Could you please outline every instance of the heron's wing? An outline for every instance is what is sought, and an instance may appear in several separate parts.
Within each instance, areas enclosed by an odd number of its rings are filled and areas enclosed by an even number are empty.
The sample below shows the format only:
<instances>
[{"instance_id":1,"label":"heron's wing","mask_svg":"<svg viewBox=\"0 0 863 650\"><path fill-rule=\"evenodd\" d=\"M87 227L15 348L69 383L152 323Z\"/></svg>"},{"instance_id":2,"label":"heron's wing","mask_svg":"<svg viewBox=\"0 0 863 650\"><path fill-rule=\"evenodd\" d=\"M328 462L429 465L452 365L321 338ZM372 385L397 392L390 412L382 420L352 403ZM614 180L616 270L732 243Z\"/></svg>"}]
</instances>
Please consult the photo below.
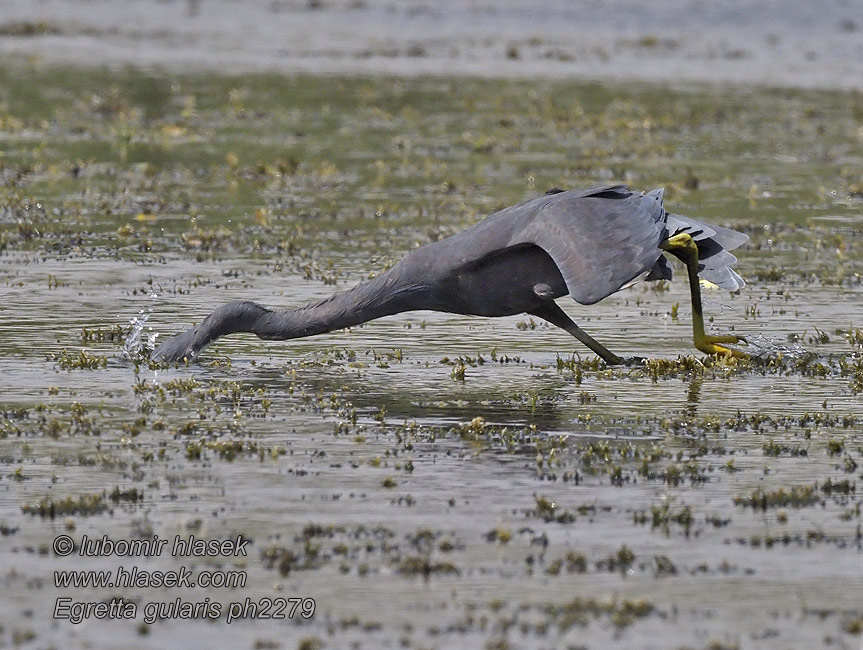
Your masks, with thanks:
<instances>
[{"instance_id":1,"label":"heron's wing","mask_svg":"<svg viewBox=\"0 0 863 650\"><path fill-rule=\"evenodd\" d=\"M545 250L557 265L573 298L581 304L592 304L619 290L628 283L651 270L661 254L659 246L664 228L664 212L660 194L643 195L631 192L624 186L612 186L585 191L554 194L536 211L535 216L513 235L509 245L533 244Z\"/></svg>"}]
</instances>

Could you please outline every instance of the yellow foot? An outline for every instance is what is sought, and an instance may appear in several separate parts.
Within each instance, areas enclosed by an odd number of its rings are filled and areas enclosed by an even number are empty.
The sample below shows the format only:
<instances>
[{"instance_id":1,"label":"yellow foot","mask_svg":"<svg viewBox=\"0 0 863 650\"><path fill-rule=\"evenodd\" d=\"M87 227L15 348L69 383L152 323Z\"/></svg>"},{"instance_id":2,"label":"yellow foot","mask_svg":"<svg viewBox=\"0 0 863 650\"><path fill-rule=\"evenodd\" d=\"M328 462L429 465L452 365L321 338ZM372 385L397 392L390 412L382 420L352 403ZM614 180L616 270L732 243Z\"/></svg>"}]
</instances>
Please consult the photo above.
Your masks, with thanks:
<instances>
[{"instance_id":1,"label":"yellow foot","mask_svg":"<svg viewBox=\"0 0 863 650\"><path fill-rule=\"evenodd\" d=\"M733 335L725 336L706 336L701 340L696 340L695 345L697 349L708 354L715 354L725 356L732 356L738 358L749 358L750 355L742 351L719 344L730 343L734 344L739 343L747 343L745 338Z\"/></svg>"}]
</instances>

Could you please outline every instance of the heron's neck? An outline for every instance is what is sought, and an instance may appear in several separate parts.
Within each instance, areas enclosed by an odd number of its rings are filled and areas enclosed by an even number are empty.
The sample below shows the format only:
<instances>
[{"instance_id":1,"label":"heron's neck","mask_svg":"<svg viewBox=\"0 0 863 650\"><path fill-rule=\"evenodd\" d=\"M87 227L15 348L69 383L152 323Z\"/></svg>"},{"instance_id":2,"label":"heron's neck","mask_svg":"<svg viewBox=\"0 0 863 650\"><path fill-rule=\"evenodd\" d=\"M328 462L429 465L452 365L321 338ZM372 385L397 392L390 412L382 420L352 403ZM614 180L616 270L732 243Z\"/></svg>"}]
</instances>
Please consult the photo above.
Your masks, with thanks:
<instances>
[{"instance_id":1,"label":"heron's neck","mask_svg":"<svg viewBox=\"0 0 863 650\"><path fill-rule=\"evenodd\" d=\"M289 339L309 336L354 326L381 317L417 308L414 303L417 292L416 287L406 286L400 282L398 276L388 271L377 277L319 302L296 309L271 311L259 320L255 333L262 339Z\"/></svg>"}]
</instances>

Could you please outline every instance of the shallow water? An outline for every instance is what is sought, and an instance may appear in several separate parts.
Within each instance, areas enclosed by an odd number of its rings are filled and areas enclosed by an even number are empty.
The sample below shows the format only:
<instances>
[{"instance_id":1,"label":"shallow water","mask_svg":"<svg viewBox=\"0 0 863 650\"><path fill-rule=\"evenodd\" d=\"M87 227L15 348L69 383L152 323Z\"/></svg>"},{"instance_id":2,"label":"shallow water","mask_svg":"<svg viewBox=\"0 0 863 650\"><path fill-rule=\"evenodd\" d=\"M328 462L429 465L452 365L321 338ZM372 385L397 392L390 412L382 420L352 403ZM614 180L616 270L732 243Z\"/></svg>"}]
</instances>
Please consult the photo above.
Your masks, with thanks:
<instances>
[{"instance_id":1,"label":"shallow water","mask_svg":"<svg viewBox=\"0 0 863 650\"><path fill-rule=\"evenodd\" d=\"M859 647L863 619L859 480L862 454L861 263L863 104L855 93L479 80L181 75L14 66L0 69L0 247L2 408L0 494L0 639L26 647L500 647ZM222 302L240 298L283 307L320 299L386 267L412 247L462 229L495 209L556 186L584 186L615 180L643 189L666 185L666 205L678 212L744 230L752 237L738 264L749 284L736 295L715 291L704 296L711 332L745 334L764 361L727 364L696 354L691 344L687 283L635 286L589 308L559 301L577 322L616 353L682 362L607 370L566 334L524 317L491 320L422 312L394 316L345 331L278 344L241 336L220 341L190 367L155 367L122 354L133 320L147 314L143 338L175 334ZM50 545L63 534L117 539L250 537L247 558L57 558ZM246 572L247 584L237 589L54 588L55 569L222 569ZM149 602L234 602L293 596L316 599L311 619L142 622ZM50 620L58 596L93 602L122 596L139 605L135 620ZM83 497L82 511L41 517L37 504L62 510Z\"/></svg>"},{"instance_id":2,"label":"shallow water","mask_svg":"<svg viewBox=\"0 0 863 650\"><path fill-rule=\"evenodd\" d=\"M505 78L535 78L754 83L770 86L860 89L863 77L862 0L826 0L818 4L736 0L708 4L700 0L666 0L646 3L629 0L597 0L575 3L564 0L547 0L541 4L517 0L438 0L432 4L423 0L207 0L89 0L85 3L67 0L5 0L0 18L0 53L48 61L120 68L127 65L242 73L250 70L316 74L464 75Z\"/></svg>"}]
</instances>

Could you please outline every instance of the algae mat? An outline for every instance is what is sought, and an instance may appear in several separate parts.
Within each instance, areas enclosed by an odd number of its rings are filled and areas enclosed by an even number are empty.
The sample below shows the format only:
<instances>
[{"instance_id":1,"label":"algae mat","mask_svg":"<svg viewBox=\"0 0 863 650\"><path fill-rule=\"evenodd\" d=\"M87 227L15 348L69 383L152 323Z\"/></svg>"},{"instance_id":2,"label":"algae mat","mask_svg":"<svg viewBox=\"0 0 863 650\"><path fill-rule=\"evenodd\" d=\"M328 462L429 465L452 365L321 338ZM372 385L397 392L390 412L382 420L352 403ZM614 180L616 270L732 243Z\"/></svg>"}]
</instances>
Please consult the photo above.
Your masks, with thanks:
<instances>
[{"instance_id":1,"label":"algae mat","mask_svg":"<svg viewBox=\"0 0 863 650\"><path fill-rule=\"evenodd\" d=\"M40 648L356 648L413 647L859 648L863 625L860 480L863 461L863 313L861 309L863 98L855 93L538 81L198 75L12 66L0 68L0 412L0 645ZM491 320L418 311L313 338L273 344L242 335L218 342L193 367L155 367L145 361L146 348L234 298L287 307L324 297L385 268L414 246L457 232L494 210L555 186L575 187L616 181L644 189L665 185L670 209L746 231L752 242L739 253L744 290L705 294L711 331L745 334L760 355L750 362L728 362L692 354L686 279L631 288L589 308L559 301L578 323L618 354L650 356L640 367L607 369L568 335L525 317Z\"/></svg>"}]
</instances>

